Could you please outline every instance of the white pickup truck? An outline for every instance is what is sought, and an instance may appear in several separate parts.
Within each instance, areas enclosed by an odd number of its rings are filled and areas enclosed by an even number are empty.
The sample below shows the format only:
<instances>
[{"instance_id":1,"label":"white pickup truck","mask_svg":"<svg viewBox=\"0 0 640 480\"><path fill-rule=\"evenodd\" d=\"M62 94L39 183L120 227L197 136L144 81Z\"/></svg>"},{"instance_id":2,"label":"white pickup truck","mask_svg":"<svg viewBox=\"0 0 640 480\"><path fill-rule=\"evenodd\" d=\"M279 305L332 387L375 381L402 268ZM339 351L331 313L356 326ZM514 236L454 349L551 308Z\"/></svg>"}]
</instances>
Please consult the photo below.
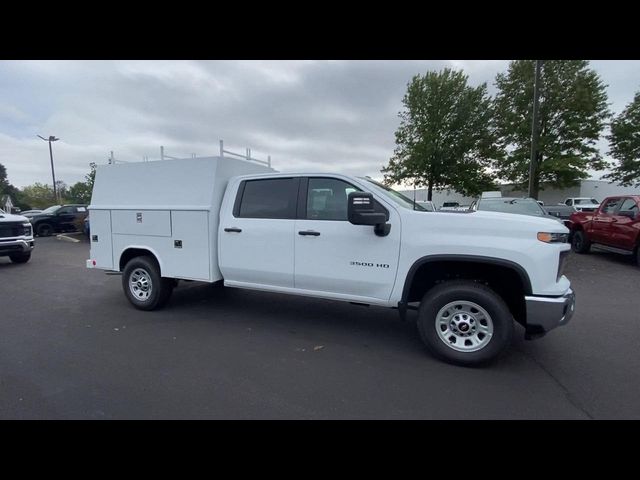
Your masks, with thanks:
<instances>
[{"instance_id":1,"label":"white pickup truck","mask_svg":"<svg viewBox=\"0 0 640 480\"><path fill-rule=\"evenodd\" d=\"M35 244L34 240L32 227L28 218L21 215L17 215L9 214L0 209L0 257L8 256L13 263L25 263L29 261Z\"/></svg>"},{"instance_id":2,"label":"white pickup truck","mask_svg":"<svg viewBox=\"0 0 640 480\"><path fill-rule=\"evenodd\" d=\"M563 274L564 261L569 252L568 230L555 220L494 212L434 213L415 206L411 200L369 178L325 173L278 173L261 163L224 157L216 157L98 166L91 204L91 249L87 267L122 273L122 284L126 297L137 308L150 311L165 305L179 279L222 283L226 286L308 296L397 309L404 320L408 309L417 310L417 325L423 341L432 353L449 362L472 366L494 359L508 347L514 330L514 320L524 327L526 339L536 338L571 319L576 301L568 279Z\"/></svg>"}]
</instances>

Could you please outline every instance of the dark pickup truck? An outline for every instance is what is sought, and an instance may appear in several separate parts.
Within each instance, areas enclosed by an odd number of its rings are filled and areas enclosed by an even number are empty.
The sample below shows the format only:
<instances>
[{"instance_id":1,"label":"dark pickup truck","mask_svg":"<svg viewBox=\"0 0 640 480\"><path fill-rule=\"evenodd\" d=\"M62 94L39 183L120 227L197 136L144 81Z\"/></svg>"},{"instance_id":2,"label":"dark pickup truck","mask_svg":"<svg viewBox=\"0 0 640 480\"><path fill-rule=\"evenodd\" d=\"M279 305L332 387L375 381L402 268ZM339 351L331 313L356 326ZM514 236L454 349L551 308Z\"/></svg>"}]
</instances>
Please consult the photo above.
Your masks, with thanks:
<instances>
[{"instance_id":1,"label":"dark pickup truck","mask_svg":"<svg viewBox=\"0 0 640 480\"><path fill-rule=\"evenodd\" d=\"M87 205L81 204L71 204L67 205L56 205L48 208L39 214L32 216L29 220L32 224L34 233L41 237L48 236L57 233L83 231L83 222L88 214Z\"/></svg>"},{"instance_id":2,"label":"dark pickup truck","mask_svg":"<svg viewBox=\"0 0 640 480\"><path fill-rule=\"evenodd\" d=\"M599 249L627 255L634 255L637 263L640 267L640 255L639 251L640 239L640 196L626 195L607 197L595 212L576 212L571 215L571 241L573 250L577 253L588 253L592 246Z\"/></svg>"}]
</instances>

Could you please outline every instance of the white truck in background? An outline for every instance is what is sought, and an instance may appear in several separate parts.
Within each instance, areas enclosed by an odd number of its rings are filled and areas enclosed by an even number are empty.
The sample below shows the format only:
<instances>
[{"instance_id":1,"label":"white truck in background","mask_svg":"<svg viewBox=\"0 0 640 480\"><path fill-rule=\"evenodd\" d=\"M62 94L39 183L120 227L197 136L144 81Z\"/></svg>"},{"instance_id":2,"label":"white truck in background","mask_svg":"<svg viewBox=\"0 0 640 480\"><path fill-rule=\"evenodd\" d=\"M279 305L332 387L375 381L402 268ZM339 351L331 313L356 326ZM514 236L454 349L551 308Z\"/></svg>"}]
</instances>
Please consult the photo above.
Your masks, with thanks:
<instances>
[{"instance_id":1,"label":"white truck in background","mask_svg":"<svg viewBox=\"0 0 640 480\"><path fill-rule=\"evenodd\" d=\"M98 166L91 204L91 249L87 267L122 273L123 292L135 308L152 311L167 303L179 279L222 283L226 286L308 296L397 309L403 319L409 309L417 310L417 323L422 340L433 354L454 364L474 365L493 360L508 347L514 330L514 320L524 327L526 339L536 338L571 319L576 299L562 268L570 247L567 241L568 229L554 220L493 212L433 213L415 205L410 199L368 178L324 173L279 173L255 161L216 157Z\"/></svg>"}]
</instances>

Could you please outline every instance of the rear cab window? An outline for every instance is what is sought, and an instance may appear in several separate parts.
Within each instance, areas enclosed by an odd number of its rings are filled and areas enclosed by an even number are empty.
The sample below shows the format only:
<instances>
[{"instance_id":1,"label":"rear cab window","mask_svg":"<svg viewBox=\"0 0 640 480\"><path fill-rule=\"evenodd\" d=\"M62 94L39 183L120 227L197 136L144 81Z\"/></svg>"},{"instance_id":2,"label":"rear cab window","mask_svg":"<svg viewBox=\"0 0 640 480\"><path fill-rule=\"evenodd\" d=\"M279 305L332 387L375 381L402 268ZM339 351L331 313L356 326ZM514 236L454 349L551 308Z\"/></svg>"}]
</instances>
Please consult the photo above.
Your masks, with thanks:
<instances>
[{"instance_id":1,"label":"rear cab window","mask_svg":"<svg viewBox=\"0 0 640 480\"><path fill-rule=\"evenodd\" d=\"M295 219L299 182L299 178L268 178L242 181L239 188L234 207L234 216L238 218L277 219Z\"/></svg>"}]
</instances>

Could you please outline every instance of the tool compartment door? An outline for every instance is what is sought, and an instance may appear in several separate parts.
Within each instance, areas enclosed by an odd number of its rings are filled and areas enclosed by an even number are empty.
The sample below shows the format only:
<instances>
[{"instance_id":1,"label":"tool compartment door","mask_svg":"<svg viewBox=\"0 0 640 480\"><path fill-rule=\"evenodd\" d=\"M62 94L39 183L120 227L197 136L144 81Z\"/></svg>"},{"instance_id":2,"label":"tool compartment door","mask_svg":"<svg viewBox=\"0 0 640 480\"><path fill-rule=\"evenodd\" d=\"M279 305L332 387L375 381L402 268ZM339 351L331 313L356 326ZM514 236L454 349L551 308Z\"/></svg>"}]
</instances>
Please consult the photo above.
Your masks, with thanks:
<instances>
[{"instance_id":1,"label":"tool compartment door","mask_svg":"<svg viewBox=\"0 0 640 480\"><path fill-rule=\"evenodd\" d=\"M90 210L90 258L96 261L96 267L99 268L113 270L113 250L111 224L111 210Z\"/></svg>"}]
</instances>

